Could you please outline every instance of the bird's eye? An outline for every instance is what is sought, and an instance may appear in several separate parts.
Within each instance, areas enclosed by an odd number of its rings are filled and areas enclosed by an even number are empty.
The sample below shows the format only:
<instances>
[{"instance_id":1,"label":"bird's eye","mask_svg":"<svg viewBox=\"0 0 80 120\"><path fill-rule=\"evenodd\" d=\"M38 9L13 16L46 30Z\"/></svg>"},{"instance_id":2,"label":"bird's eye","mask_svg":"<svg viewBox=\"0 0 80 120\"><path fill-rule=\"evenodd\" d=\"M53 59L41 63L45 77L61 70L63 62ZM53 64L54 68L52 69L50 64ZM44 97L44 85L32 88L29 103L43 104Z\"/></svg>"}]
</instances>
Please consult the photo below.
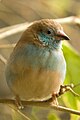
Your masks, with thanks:
<instances>
[{"instance_id":1,"label":"bird's eye","mask_svg":"<svg viewBox=\"0 0 80 120\"><path fill-rule=\"evenodd\" d=\"M50 36L51 33L50 29L49 31L48 29L47 34L49 34Z\"/></svg>"}]
</instances>

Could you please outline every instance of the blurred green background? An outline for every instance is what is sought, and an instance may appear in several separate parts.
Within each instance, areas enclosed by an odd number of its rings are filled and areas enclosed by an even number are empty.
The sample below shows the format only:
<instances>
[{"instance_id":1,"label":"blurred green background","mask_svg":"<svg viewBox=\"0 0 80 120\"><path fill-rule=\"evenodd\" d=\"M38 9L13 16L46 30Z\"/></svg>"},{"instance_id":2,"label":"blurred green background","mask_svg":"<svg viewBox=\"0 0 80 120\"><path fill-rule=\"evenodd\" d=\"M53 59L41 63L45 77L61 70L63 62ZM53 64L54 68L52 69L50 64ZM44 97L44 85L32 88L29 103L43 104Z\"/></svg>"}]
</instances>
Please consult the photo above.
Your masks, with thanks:
<instances>
[{"instance_id":1,"label":"blurred green background","mask_svg":"<svg viewBox=\"0 0 80 120\"><path fill-rule=\"evenodd\" d=\"M0 34L4 33L8 27L22 23L29 22L33 22L34 20L38 20L44 18L50 18L54 19L67 17L70 16L80 16L80 0L30 0L0 0ZM77 26L73 24L65 24L61 26L63 26L64 30L68 35L71 39L69 43L69 44L64 43L63 46L63 50L64 54L67 64L67 71L66 78L64 84L67 84L74 83L74 85L78 84L80 81L80 36L80 26ZM76 120L80 120L80 117L75 115L69 114L70 113L56 111L48 108L44 108L31 107L29 106L25 108L24 113L31 118L31 120ZM19 39L23 31L21 32L20 32L2 39L0 39L0 58L3 57L7 60L9 56L13 49L13 47L1 47L3 44L4 46L7 44L11 45L12 43L16 43ZM9 89L6 82L5 77L5 65L0 59L0 98L11 98L12 96L12 94ZM60 97L59 100L60 105L61 105L72 108L73 109L80 110L80 98L74 96L69 92ZM25 120L23 117L6 105L0 104L0 120ZM74 90L79 94L80 94L80 86L76 86Z\"/></svg>"}]
</instances>

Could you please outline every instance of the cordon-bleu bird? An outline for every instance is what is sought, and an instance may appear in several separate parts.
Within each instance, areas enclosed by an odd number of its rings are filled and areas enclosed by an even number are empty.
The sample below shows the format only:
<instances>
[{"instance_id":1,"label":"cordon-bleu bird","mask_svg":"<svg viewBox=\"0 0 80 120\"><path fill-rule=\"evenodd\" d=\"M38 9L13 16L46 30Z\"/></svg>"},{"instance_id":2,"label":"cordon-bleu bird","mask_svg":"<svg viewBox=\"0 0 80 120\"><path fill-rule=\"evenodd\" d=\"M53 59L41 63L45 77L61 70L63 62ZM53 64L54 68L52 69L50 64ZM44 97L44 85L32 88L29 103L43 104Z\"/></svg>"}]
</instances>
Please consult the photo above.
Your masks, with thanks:
<instances>
[{"instance_id":1,"label":"cordon-bleu bird","mask_svg":"<svg viewBox=\"0 0 80 120\"><path fill-rule=\"evenodd\" d=\"M14 94L16 96L20 96L18 97L22 100L31 101L44 101L49 99L53 97L58 93L59 93L60 87L61 84L62 86L65 77L66 71L66 63L63 54L62 49L61 51L62 45L62 40L69 40L69 38L63 31L63 29L61 25L54 20L52 19L41 19L43 20L36 21L31 24L26 30L21 37L13 51L8 61L6 69L6 77L7 83L11 90ZM56 100L54 98L53 103L57 104Z\"/></svg>"}]
</instances>

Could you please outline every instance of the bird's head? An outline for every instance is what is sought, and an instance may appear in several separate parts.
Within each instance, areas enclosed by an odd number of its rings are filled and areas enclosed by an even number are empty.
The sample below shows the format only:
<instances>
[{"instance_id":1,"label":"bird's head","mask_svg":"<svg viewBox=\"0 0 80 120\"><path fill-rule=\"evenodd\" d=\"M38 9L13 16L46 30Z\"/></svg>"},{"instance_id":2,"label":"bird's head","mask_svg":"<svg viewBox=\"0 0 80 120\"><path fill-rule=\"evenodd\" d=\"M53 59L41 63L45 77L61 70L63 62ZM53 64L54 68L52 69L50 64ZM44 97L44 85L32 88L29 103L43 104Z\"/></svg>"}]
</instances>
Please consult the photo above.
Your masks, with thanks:
<instances>
[{"instance_id":1,"label":"bird's head","mask_svg":"<svg viewBox=\"0 0 80 120\"><path fill-rule=\"evenodd\" d=\"M50 49L57 49L61 48L61 41L64 40L69 40L69 37L65 34L61 25L54 20L52 19L41 19L43 20L36 21L31 24L28 28L28 30L27 28L28 34L26 33L29 37L29 33L31 38L32 36L32 40L30 37L30 43L31 41L35 44L37 44L43 47L46 47Z\"/></svg>"}]
</instances>

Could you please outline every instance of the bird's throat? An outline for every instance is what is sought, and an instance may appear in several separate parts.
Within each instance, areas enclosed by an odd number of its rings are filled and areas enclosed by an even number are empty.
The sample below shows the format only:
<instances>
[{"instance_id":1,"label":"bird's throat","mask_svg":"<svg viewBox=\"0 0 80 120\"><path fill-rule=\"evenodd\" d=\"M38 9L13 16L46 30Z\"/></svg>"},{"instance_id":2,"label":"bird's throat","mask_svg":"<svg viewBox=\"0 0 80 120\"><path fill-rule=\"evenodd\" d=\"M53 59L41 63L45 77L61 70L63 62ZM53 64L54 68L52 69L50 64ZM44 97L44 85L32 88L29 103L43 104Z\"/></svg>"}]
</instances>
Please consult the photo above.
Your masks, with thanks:
<instances>
[{"instance_id":1,"label":"bird's throat","mask_svg":"<svg viewBox=\"0 0 80 120\"><path fill-rule=\"evenodd\" d=\"M38 37L42 44L44 46L51 50L54 49L58 49L56 50L61 49L62 45L61 41L55 40L55 38L47 35L48 34L40 33L39 33Z\"/></svg>"}]
</instances>

